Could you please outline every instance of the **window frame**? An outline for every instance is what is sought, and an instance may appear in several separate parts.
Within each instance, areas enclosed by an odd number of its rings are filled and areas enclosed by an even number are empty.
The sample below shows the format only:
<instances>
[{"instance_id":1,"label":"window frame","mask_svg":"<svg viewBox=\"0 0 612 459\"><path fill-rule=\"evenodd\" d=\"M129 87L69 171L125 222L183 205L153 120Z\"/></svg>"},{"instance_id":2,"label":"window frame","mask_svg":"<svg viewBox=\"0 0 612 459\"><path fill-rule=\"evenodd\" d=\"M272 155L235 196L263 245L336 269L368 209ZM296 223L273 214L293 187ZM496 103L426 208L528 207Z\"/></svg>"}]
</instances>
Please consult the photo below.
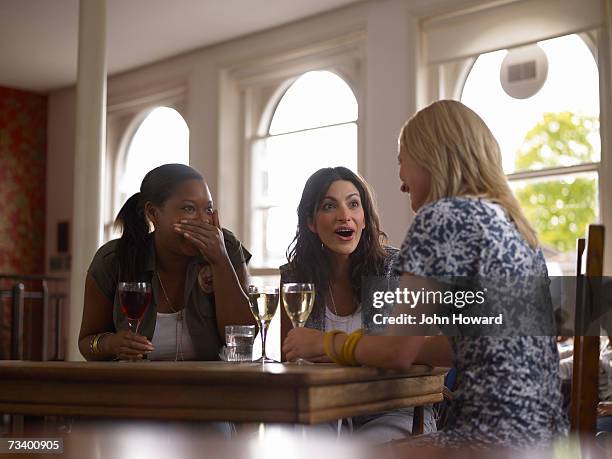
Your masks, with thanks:
<instances>
[{"instance_id":1,"label":"window frame","mask_svg":"<svg viewBox=\"0 0 612 459\"><path fill-rule=\"evenodd\" d=\"M331 124L322 124L318 126L309 128L283 132L278 134L270 134L270 130L274 116L279 105L286 93L301 76L308 72L308 71L283 81L278 87L273 96L269 98L265 107L259 120L259 125L255 131L255 135L245 139L247 146L247 153L250 165L247 173L248 177L246 183L249 183L249 190L252 189L253 179L253 163L254 147L256 143L266 139L284 135L288 135L339 126L350 125L354 124L359 132L359 118L353 121ZM255 198L254 194L248 193L249 199L249 207L246 211L250 217L250 222L249 227L252 228L254 221L254 212L256 209L254 204ZM346 76L337 71L327 69L318 69L331 72L340 78L348 85L357 104L359 104L351 82L347 80ZM268 266L262 267L253 267L252 270L264 270L275 269ZM251 237L252 232L248 231L250 248L254 246ZM359 148L357 154L357 159L359 163ZM269 259L264 252L264 260Z\"/></svg>"},{"instance_id":2,"label":"window frame","mask_svg":"<svg viewBox=\"0 0 612 459\"><path fill-rule=\"evenodd\" d=\"M595 173L597 177L597 201L598 205L597 212L599 221L603 220L603 214L604 210L602 205L601 192L602 172L601 168L603 155L603 145L599 162L582 163L577 165L552 167L514 172L505 175L509 183L518 182L528 180L543 180L583 173ZM585 44L593 57L598 70L598 79L599 77L599 68L596 39L594 38L595 30L576 34ZM475 57L470 58L466 66L467 71L462 72L462 79L457 82L457 91L455 95L457 100L461 100L464 88L468 78L479 55ZM567 264L569 266L574 266L573 253L568 253L569 258ZM601 94L600 96L600 117L601 119ZM560 37L567 36L573 34L567 34Z\"/></svg>"},{"instance_id":3,"label":"window frame","mask_svg":"<svg viewBox=\"0 0 612 459\"><path fill-rule=\"evenodd\" d=\"M286 91L297 78L308 71L326 70L335 73L349 85L357 101L358 106L357 131L357 159L358 169L363 175L365 162L363 156L364 149L365 71L364 67L366 40L365 30L360 29L324 42L312 44L255 60L246 64L225 68L221 73L220 117L221 123L220 158L233 142L228 138L232 134L239 135L242 140L239 147L239 153L221 166L219 173L219 204L221 215L230 215L229 221L239 230L246 247L251 247L252 197L250 193L252 185L252 147L254 141L267 135L274 112ZM233 175L237 178L236 183L242 184L236 196L224 199L223 177ZM271 267L260 268L248 267L252 276L278 276L279 268ZM239 111L238 120L229 113L232 107ZM223 140L228 140L227 147Z\"/></svg>"},{"instance_id":4,"label":"window frame","mask_svg":"<svg viewBox=\"0 0 612 459\"><path fill-rule=\"evenodd\" d=\"M459 55L441 60L429 54L428 41L439 39L438 32L444 30L443 24L449 21L472 21L480 15L493 17L502 29L505 19L511 22L546 20L547 18L531 10L528 16L520 17L522 5L518 4L484 6L475 10L461 10L437 17L425 18L420 24L420 38L423 44L420 62L419 85L424 89L418 109L436 100L447 98L460 100L463 86L475 60L481 54L572 34L576 34L580 36L592 53L599 72L599 113L601 145L601 156L599 162L565 167L562 171L557 168L515 173L507 175L509 181L526 179L551 177L579 172L596 172L598 176L598 188L599 220L607 229L608 235L612 234L612 197L612 173L611 142L608 131L612 128L612 103L610 99L612 92L612 33L610 29L612 22L612 8L604 8L602 16L597 2L589 1L582 5L583 9L588 8L587 16L600 16L598 22L590 23L584 21L578 26L573 20L571 6L576 4L575 0L559 0L559 10L551 29L542 31L532 36L526 33L522 36L531 38L522 40L519 33L511 34L507 44L501 44L492 50L483 38L471 44L466 42L458 45L482 46L478 53L469 56ZM604 273L612 273L612 251L607 251L605 257ZM544 4L549 0L533 0L534 3ZM549 34L550 30L556 30L555 34ZM494 33L494 28L487 33ZM569 6L565 11L563 5Z\"/></svg>"},{"instance_id":5,"label":"window frame","mask_svg":"<svg viewBox=\"0 0 612 459\"><path fill-rule=\"evenodd\" d=\"M584 172L597 172L599 177L601 173L601 159L603 156L603 146L599 162L582 163L577 165L556 167L525 171L515 172L506 175L508 181L517 181L529 179L547 178ZM466 59L461 71L460 76L456 83L453 98L460 101L467 80L477 59L480 55ZM581 38L591 53L599 72L599 67L597 47L596 30L575 34ZM600 119L601 117L601 94L600 96ZM573 34L568 34L552 38L557 38ZM601 216L601 207L598 212Z\"/></svg>"},{"instance_id":6,"label":"window frame","mask_svg":"<svg viewBox=\"0 0 612 459\"><path fill-rule=\"evenodd\" d=\"M104 170L104 188L102 193L104 205L102 211L102 243L108 242L111 238L115 218L120 209L118 182L122 170L125 166L131 141L141 124L154 109L162 106L174 109L181 115L190 129L188 118L186 114L187 96L186 85L181 82L172 84L162 88L153 88L146 93L134 94L130 97L123 97L119 96L110 101L107 108L107 140Z\"/></svg>"}]
</instances>

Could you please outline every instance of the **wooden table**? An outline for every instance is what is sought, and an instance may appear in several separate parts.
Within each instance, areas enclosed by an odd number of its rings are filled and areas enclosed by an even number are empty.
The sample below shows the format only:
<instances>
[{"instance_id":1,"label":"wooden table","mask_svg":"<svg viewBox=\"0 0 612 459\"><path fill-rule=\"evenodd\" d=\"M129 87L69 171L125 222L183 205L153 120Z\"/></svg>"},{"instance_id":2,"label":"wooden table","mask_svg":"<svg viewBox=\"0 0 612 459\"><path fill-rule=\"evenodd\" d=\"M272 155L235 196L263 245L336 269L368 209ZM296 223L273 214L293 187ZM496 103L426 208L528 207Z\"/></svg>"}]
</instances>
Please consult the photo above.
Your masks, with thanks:
<instances>
[{"instance_id":1,"label":"wooden table","mask_svg":"<svg viewBox=\"0 0 612 459\"><path fill-rule=\"evenodd\" d=\"M445 369L414 365L406 374L363 367L355 368L340 367L332 364L300 365L210 362L48 362L0 361L0 413L11 414L76 416L215 421L301 423L310 424L403 407L424 405L441 401Z\"/></svg>"}]
</instances>

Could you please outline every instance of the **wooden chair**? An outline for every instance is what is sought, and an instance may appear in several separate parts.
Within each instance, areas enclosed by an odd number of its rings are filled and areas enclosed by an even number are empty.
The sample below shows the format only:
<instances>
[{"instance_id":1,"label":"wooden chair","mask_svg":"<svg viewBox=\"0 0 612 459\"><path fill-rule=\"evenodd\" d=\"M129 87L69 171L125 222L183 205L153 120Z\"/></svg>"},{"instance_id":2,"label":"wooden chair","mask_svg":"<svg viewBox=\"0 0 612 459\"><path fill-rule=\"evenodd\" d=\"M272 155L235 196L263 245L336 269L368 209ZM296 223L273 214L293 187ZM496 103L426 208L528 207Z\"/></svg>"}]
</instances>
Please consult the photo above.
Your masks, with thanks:
<instances>
[{"instance_id":1,"label":"wooden chair","mask_svg":"<svg viewBox=\"0 0 612 459\"><path fill-rule=\"evenodd\" d=\"M443 394L444 400L434 405L434 411L437 412L437 418L436 425L438 431L444 430L454 397L454 391L456 388L457 371L455 367L451 367L445 378L443 390Z\"/></svg>"},{"instance_id":2,"label":"wooden chair","mask_svg":"<svg viewBox=\"0 0 612 459\"><path fill-rule=\"evenodd\" d=\"M587 328L592 321L601 315L601 303L597 297L599 293L596 286L601 284L603 273L604 247L604 227L600 225L589 225L586 241L582 238L577 241L577 271L574 346L570 412L571 432L581 435L590 436L595 434L596 427L598 392L599 356L599 336L585 336ZM583 267L583 255L586 249L586 256Z\"/></svg>"}]
</instances>

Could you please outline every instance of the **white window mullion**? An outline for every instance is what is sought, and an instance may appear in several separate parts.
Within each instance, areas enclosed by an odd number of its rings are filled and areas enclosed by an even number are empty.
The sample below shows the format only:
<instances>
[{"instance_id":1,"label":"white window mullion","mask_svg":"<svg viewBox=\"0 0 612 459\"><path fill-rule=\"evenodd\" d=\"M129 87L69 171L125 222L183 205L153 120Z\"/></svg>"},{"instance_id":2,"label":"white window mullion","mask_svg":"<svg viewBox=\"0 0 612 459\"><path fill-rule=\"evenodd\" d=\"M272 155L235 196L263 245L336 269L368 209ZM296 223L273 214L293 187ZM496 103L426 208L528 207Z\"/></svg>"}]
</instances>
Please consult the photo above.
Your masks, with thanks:
<instances>
[{"instance_id":1,"label":"white window mullion","mask_svg":"<svg viewBox=\"0 0 612 459\"><path fill-rule=\"evenodd\" d=\"M510 174L506 174L509 181L527 180L531 179L553 177L588 172L599 172L600 163L586 163L581 165L553 168L549 168L537 170L523 171Z\"/></svg>"}]
</instances>

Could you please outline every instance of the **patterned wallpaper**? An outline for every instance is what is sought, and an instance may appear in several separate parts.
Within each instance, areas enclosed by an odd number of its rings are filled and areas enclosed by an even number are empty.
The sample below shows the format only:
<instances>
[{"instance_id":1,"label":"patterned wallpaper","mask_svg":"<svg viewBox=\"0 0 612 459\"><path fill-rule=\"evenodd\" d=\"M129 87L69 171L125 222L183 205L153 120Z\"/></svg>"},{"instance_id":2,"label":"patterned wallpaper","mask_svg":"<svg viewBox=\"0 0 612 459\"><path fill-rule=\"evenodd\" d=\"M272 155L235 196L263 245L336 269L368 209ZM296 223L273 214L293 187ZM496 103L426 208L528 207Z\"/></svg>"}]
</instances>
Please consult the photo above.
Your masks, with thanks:
<instances>
[{"instance_id":1,"label":"patterned wallpaper","mask_svg":"<svg viewBox=\"0 0 612 459\"><path fill-rule=\"evenodd\" d=\"M0 87L0 274L44 274L45 260L44 244L45 236L46 148L47 96L23 91ZM10 358L11 300L7 298L0 300L0 359ZM0 280L0 289L12 288L12 282ZM26 314L26 330L31 330L34 323L29 319L32 314ZM27 355L36 358L30 349L26 349ZM33 310L28 304L27 311Z\"/></svg>"},{"instance_id":2,"label":"patterned wallpaper","mask_svg":"<svg viewBox=\"0 0 612 459\"><path fill-rule=\"evenodd\" d=\"M45 209L47 96L23 91L0 87L0 273L39 274L44 273Z\"/></svg>"}]
</instances>

